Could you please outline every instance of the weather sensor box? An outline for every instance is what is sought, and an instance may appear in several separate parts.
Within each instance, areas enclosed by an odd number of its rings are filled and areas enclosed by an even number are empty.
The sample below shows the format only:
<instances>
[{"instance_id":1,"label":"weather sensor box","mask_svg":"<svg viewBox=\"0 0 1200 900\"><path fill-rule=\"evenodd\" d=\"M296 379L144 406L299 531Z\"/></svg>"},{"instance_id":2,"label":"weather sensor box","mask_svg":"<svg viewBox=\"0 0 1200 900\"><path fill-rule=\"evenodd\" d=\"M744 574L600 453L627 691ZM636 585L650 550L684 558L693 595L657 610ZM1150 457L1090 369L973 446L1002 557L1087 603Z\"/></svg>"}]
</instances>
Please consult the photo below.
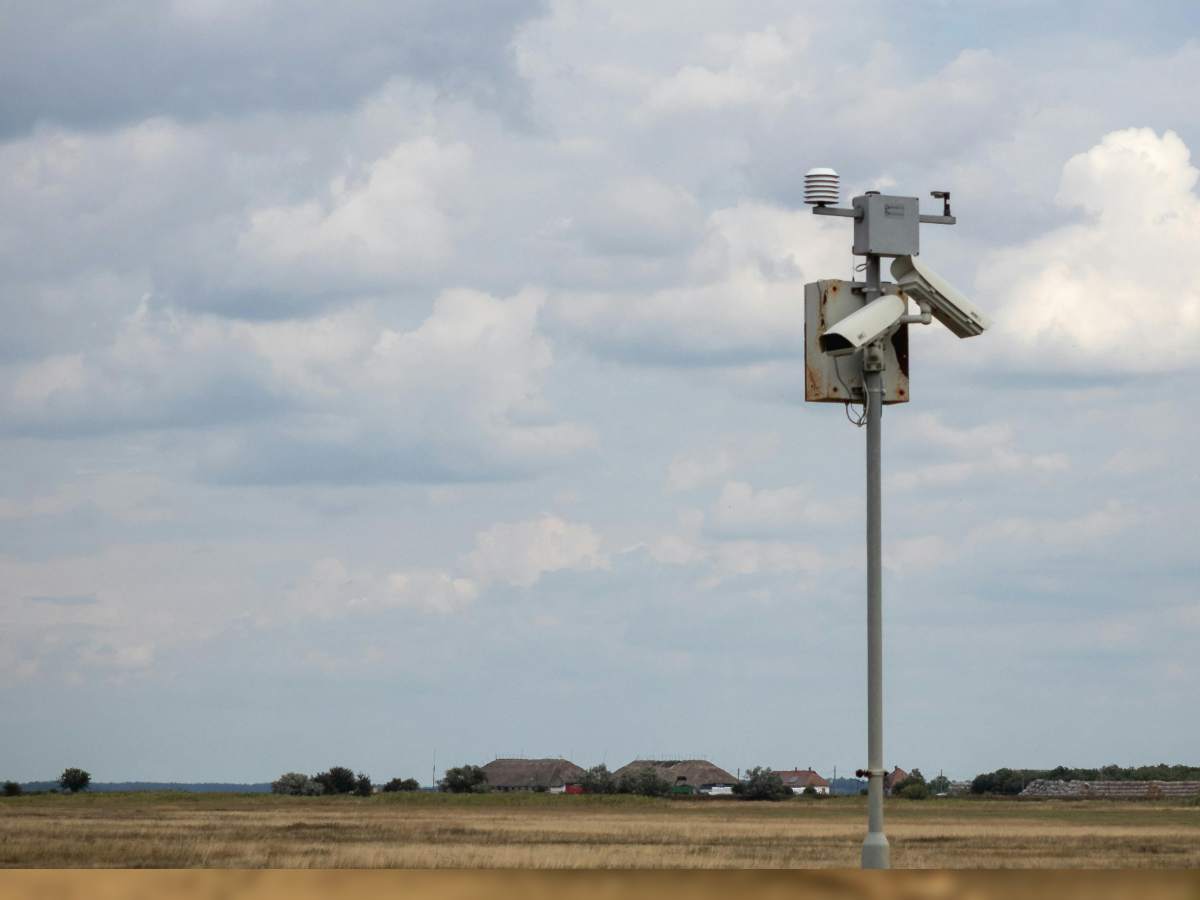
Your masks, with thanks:
<instances>
[{"instance_id":1,"label":"weather sensor box","mask_svg":"<svg viewBox=\"0 0 1200 900\"><path fill-rule=\"evenodd\" d=\"M855 219L853 253L857 255L873 254L891 257L919 255L919 198L869 194L853 198L852 205L858 213Z\"/></svg>"}]
</instances>

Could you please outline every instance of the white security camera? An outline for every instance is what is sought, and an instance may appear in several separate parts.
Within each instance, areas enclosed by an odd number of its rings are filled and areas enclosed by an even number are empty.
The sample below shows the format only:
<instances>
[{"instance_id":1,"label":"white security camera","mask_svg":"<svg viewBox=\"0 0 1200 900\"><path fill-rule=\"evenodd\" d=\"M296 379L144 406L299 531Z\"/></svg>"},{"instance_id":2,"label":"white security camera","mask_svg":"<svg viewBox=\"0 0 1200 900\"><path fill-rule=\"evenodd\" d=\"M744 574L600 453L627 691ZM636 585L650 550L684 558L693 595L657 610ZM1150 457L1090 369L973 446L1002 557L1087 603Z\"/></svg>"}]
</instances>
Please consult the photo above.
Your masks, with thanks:
<instances>
[{"instance_id":1,"label":"white security camera","mask_svg":"<svg viewBox=\"0 0 1200 900\"><path fill-rule=\"evenodd\" d=\"M835 357L851 354L885 336L901 322L907 311L907 302L896 294L884 294L837 322L820 335L818 342L821 351Z\"/></svg>"},{"instance_id":2,"label":"white security camera","mask_svg":"<svg viewBox=\"0 0 1200 900\"><path fill-rule=\"evenodd\" d=\"M928 266L912 256L899 256L892 262L891 271L898 288L914 300L923 311L927 309L956 336L963 338L979 335L991 325L990 320L967 300L964 296Z\"/></svg>"}]
</instances>

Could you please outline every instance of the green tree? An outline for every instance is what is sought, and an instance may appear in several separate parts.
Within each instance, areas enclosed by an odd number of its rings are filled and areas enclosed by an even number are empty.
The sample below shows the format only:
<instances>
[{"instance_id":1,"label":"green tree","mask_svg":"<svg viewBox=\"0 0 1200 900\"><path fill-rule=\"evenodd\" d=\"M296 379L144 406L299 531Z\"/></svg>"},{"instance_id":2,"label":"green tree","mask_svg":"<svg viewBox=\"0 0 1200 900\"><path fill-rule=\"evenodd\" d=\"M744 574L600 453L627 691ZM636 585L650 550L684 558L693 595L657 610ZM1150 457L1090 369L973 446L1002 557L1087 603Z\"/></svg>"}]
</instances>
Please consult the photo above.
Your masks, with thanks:
<instances>
[{"instance_id":1,"label":"green tree","mask_svg":"<svg viewBox=\"0 0 1200 900\"><path fill-rule=\"evenodd\" d=\"M439 790L454 793L484 793L491 789L487 782L486 774L481 767L470 765L447 769L442 780L439 784Z\"/></svg>"},{"instance_id":2,"label":"green tree","mask_svg":"<svg viewBox=\"0 0 1200 900\"><path fill-rule=\"evenodd\" d=\"M580 779L579 783L585 792L591 794L617 794L618 785L617 780L603 763L587 770Z\"/></svg>"},{"instance_id":3,"label":"green tree","mask_svg":"<svg viewBox=\"0 0 1200 900\"><path fill-rule=\"evenodd\" d=\"M323 794L324 786L306 774L294 772L282 774L276 781L272 782L272 792L276 794L298 796L313 796Z\"/></svg>"},{"instance_id":4,"label":"green tree","mask_svg":"<svg viewBox=\"0 0 1200 900\"><path fill-rule=\"evenodd\" d=\"M1000 768L993 772L980 774L973 780L971 790L974 794L990 794L1013 795L1019 794L1024 788L1028 780L1032 780L1031 776L1040 778L1042 773L1033 773L1012 770L1008 768Z\"/></svg>"},{"instance_id":5,"label":"green tree","mask_svg":"<svg viewBox=\"0 0 1200 900\"><path fill-rule=\"evenodd\" d=\"M91 777L88 772L79 768L70 767L64 770L59 780L60 787L65 790L74 793L86 790L90 783Z\"/></svg>"},{"instance_id":6,"label":"green tree","mask_svg":"<svg viewBox=\"0 0 1200 900\"><path fill-rule=\"evenodd\" d=\"M385 784L382 789L383 792L405 792L418 791L420 787L418 781L414 778L401 779L397 777L392 779Z\"/></svg>"},{"instance_id":7,"label":"green tree","mask_svg":"<svg viewBox=\"0 0 1200 900\"><path fill-rule=\"evenodd\" d=\"M373 787L369 776L363 773L359 773L356 777L353 793L358 796L367 797L371 796L373 792Z\"/></svg>"},{"instance_id":8,"label":"green tree","mask_svg":"<svg viewBox=\"0 0 1200 900\"><path fill-rule=\"evenodd\" d=\"M354 792L357 786L357 780L353 771L347 767L335 766L326 771L313 776L314 780L321 784L326 794L348 794Z\"/></svg>"},{"instance_id":9,"label":"green tree","mask_svg":"<svg viewBox=\"0 0 1200 900\"><path fill-rule=\"evenodd\" d=\"M619 780L617 786L618 793L655 797L663 797L670 794L672 787L671 782L658 774L656 770L651 767L645 767L637 771L624 773Z\"/></svg>"},{"instance_id":10,"label":"green tree","mask_svg":"<svg viewBox=\"0 0 1200 900\"><path fill-rule=\"evenodd\" d=\"M22 787L19 783L12 781L6 781L3 786L3 794L7 797L13 797L22 795L23 791Z\"/></svg>"},{"instance_id":11,"label":"green tree","mask_svg":"<svg viewBox=\"0 0 1200 900\"><path fill-rule=\"evenodd\" d=\"M935 795L948 793L950 789L950 780L945 776L940 774L928 782L928 787L931 793Z\"/></svg>"},{"instance_id":12,"label":"green tree","mask_svg":"<svg viewBox=\"0 0 1200 900\"><path fill-rule=\"evenodd\" d=\"M924 777L918 768L914 768L906 778L892 785L892 796L913 800L927 799L930 795L929 789Z\"/></svg>"},{"instance_id":13,"label":"green tree","mask_svg":"<svg viewBox=\"0 0 1200 900\"><path fill-rule=\"evenodd\" d=\"M774 801L788 799L794 796L792 790L784 784L780 776L769 768L755 767L747 771L745 779L733 788L734 793L743 799L750 800L769 800Z\"/></svg>"}]
</instances>

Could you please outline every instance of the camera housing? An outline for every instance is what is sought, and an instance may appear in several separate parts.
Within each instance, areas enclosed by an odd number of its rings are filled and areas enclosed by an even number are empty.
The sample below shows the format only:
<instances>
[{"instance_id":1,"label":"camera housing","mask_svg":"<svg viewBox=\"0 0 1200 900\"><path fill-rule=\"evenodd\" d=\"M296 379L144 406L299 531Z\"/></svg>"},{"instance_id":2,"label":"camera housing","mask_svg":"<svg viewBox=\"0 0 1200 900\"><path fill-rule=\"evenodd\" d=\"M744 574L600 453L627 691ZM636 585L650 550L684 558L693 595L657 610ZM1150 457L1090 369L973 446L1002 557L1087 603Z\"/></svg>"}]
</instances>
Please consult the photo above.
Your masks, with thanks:
<instances>
[{"instance_id":1,"label":"camera housing","mask_svg":"<svg viewBox=\"0 0 1200 900\"><path fill-rule=\"evenodd\" d=\"M898 324L907 311L907 303L903 298L894 294L884 294L835 323L819 336L818 343L821 351L835 357L849 355L860 350L865 346L883 337Z\"/></svg>"},{"instance_id":2,"label":"camera housing","mask_svg":"<svg viewBox=\"0 0 1200 900\"><path fill-rule=\"evenodd\" d=\"M912 298L922 309L928 308L934 317L959 338L977 336L991 326L991 321L956 289L924 263L913 256L899 256L892 262L891 271L898 288Z\"/></svg>"}]
</instances>

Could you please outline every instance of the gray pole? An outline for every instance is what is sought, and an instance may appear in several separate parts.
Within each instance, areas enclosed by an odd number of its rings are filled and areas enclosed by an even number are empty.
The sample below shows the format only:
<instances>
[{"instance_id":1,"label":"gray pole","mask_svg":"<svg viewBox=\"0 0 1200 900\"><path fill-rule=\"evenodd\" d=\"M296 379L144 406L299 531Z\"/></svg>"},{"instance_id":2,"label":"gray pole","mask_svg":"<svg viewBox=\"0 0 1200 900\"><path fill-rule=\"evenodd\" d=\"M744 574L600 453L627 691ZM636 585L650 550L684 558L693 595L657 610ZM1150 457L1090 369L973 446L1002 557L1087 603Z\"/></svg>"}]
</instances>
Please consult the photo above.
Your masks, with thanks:
<instances>
[{"instance_id":1,"label":"gray pole","mask_svg":"<svg viewBox=\"0 0 1200 900\"><path fill-rule=\"evenodd\" d=\"M867 442L867 595L868 661L868 832L862 847L862 868L867 869L885 869L890 867L889 844L883 830L883 698L881 520L881 419L883 400L882 369L882 351L878 346L867 347L863 355L864 362ZM880 258L876 255L868 255L866 265L865 301L870 302L880 295Z\"/></svg>"}]
</instances>

